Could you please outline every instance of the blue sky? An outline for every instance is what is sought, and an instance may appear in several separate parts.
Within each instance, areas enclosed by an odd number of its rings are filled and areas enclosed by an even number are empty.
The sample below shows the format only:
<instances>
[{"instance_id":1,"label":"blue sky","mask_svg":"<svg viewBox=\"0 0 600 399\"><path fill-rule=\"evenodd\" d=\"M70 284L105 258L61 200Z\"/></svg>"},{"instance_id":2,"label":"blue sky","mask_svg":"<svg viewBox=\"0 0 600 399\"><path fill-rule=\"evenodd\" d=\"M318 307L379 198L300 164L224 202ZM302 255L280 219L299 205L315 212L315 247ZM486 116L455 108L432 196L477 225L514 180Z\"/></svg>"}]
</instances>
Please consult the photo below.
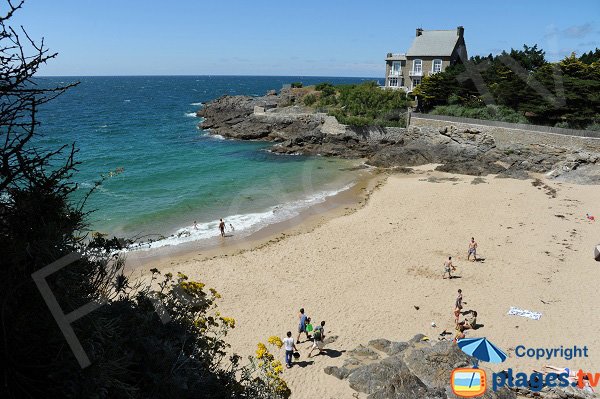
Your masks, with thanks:
<instances>
[{"instance_id":1,"label":"blue sky","mask_svg":"<svg viewBox=\"0 0 600 399\"><path fill-rule=\"evenodd\" d=\"M538 44L546 51L548 60L556 60L574 51L578 53L600 46L600 0L579 0L570 6L563 1L548 0L458 1L429 0L424 2L388 1L323 0L319 1L175 0L170 2L151 0L27 0L25 6L15 17L12 25L23 24L34 38L44 37L50 48L60 56L40 72L45 75L171 75L186 74L358 76L379 77L384 75L383 60L387 52L405 52L411 43L416 27L427 29L452 29L463 24L469 55L496 53L503 49L519 48L524 44Z\"/></svg>"}]
</instances>

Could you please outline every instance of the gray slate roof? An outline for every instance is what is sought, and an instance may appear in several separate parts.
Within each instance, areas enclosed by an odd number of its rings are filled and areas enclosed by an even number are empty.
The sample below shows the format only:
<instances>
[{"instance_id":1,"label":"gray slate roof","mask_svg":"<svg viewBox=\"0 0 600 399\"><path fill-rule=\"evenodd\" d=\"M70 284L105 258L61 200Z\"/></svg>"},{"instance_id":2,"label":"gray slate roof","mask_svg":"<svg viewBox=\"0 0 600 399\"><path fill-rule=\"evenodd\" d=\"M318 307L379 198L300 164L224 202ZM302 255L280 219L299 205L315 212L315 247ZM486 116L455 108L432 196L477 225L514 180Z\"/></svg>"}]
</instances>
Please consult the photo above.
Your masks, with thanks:
<instances>
[{"instance_id":1,"label":"gray slate roof","mask_svg":"<svg viewBox=\"0 0 600 399\"><path fill-rule=\"evenodd\" d=\"M450 56L459 38L456 30L424 30L420 36L415 37L411 46L406 55L409 56Z\"/></svg>"}]
</instances>

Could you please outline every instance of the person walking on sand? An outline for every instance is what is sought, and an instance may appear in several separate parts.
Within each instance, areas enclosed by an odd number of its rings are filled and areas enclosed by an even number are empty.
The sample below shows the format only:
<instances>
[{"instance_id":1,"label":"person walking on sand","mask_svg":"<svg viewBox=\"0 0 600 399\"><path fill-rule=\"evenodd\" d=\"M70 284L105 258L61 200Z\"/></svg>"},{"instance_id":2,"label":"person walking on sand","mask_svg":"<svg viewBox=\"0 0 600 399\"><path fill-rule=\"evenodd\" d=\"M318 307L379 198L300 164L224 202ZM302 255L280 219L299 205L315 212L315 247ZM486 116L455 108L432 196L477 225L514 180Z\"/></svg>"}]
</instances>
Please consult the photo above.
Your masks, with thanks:
<instances>
[{"instance_id":1,"label":"person walking on sand","mask_svg":"<svg viewBox=\"0 0 600 399\"><path fill-rule=\"evenodd\" d=\"M309 353L308 356L310 358L314 349L318 349L319 350L319 354L323 353L324 342L325 334L324 325L325 327L325 321L321 321L320 325L318 326L314 329L313 338L313 344Z\"/></svg>"},{"instance_id":2,"label":"person walking on sand","mask_svg":"<svg viewBox=\"0 0 600 399\"><path fill-rule=\"evenodd\" d=\"M225 237L225 221L224 223L223 219L220 219L219 227L220 233L222 237Z\"/></svg>"},{"instance_id":3,"label":"person walking on sand","mask_svg":"<svg viewBox=\"0 0 600 399\"><path fill-rule=\"evenodd\" d=\"M307 316L306 316L304 308L301 308L299 312L298 319L299 317L298 334L296 344L300 344L300 336L303 331L306 335L308 341L309 340L309 336L307 331L306 330L306 326Z\"/></svg>"},{"instance_id":4,"label":"person walking on sand","mask_svg":"<svg viewBox=\"0 0 600 399\"><path fill-rule=\"evenodd\" d=\"M444 268L443 279L447 278L445 276L447 272L449 279L452 279L451 271L455 271L456 269L457 268L453 265L451 256L450 256L447 261L444 262Z\"/></svg>"},{"instance_id":5,"label":"person walking on sand","mask_svg":"<svg viewBox=\"0 0 600 399\"><path fill-rule=\"evenodd\" d=\"M291 331L288 331L283 341L285 350L285 359L287 369L292 367L293 352L297 350L296 346L295 346Z\"/></svg>"},{"instance_id":6,"label":"person walking on sand","mask_svg":"<svg viewBox=\"0 0 600 399\"><path fill-rule=\"evenodd\" d=\"M468 255L467 260L470 260L470 256L473 255L473 262L477 261L476 254L477 247L477 243L475 242L474 237L472 237L470 243L469 241Z\"/></svg>"}]
</instances>

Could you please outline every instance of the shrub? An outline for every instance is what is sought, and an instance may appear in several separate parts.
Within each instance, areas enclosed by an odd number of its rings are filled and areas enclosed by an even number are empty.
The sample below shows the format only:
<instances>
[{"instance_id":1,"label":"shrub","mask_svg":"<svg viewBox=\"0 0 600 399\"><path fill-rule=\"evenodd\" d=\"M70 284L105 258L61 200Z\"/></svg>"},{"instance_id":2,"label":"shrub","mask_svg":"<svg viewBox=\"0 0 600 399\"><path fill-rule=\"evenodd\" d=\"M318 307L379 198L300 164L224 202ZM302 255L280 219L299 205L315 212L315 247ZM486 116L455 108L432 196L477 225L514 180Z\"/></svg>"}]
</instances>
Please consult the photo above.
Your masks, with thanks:
<instances>
[{"instance_id":1,"label":"shrub","mask_svg":"<svg viewBox=\"0 0 600 399\"><path fill-rule=\"evenodd\" d=\"M313 106L317 101L317 96L313 93L306 95L303 100L303 101L306 106Z\"/></svg>"},{"instance_id":2,"label":"shrub","mask_svg":"<svg viewBox=\"0 0 600 399\"><path fill-rule=\"evenodd\" d=\"M292 83L291 84L291 88L301 88L303 87L303 83L301 82L294 82Z\"/></svg>"},{"instance_id":3,"label":"shrub","mask_svg":"<svg viewBox=\"0 0 600 399\"><path fill-rule=\"evenodd\" d=\"M459 105L447 105L445 106L437 106L429 113L436 115L443 115L468 118L488 120L493 120L514 123L529 123L525 116L516 111L504 106L490 105L482 107L471 107Z\"/></svg>"}]
</instances>

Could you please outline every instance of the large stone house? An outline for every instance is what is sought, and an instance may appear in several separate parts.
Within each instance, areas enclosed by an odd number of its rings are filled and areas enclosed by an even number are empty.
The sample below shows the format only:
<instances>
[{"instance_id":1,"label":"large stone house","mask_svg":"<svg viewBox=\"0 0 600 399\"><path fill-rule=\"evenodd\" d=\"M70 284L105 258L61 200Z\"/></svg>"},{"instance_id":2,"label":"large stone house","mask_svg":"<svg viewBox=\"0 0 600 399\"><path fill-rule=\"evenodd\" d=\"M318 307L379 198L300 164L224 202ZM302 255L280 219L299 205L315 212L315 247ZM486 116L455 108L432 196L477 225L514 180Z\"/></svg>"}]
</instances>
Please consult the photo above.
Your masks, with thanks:
<instances>
[{"instance_id":1,"label":"large stone house","mask_svg":"<svg viewBox=\"0 0 600 399\"><path fill-rule=\"evenodd\" d=\"M387 53L386 60L385 88L402 89L410 92L420 83L423 77L445 70L449 66L467 59L467 52L464 37L464 28L460 26L453 30L424 30L420 28L416 28L416 36L409 50L404 54Z\"/></svg>"}]
</instances>

